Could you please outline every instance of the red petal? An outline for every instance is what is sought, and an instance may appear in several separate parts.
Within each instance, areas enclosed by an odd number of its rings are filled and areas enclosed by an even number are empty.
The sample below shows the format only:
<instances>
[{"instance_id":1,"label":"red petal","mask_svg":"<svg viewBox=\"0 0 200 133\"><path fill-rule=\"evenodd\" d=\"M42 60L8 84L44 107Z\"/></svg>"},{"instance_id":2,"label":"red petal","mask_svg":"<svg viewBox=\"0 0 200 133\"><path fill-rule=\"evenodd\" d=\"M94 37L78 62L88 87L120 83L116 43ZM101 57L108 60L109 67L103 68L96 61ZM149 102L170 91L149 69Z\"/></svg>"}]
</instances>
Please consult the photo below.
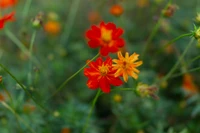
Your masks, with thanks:
<instances>
[{"instance_id":1,"label":"red petal","mask_svg":"<svg viewBox=\"0 0 200 133\"><path fill-rule=\"evenodd\" d=\"M116 29L114 32L113 30L112 37L114 40L115 40L119 38L119 35L120 37L123 33L123 30L120 28Z\"/></svg>"},{"instance_id":2,"label":"red petal","mask_svg":"<svg viewBox=\"0 0 200 133\"><path fill-rule=\"evenodd\" d=\"M99 85L102 91L106 93L109 93L110 91L110 85L108 81L105 77L102 77L99 82Z\"/></svg>"},{"instance_id":3,"label":"red petal","mask_svg":"<svg viewBox=\"0 0 200 133\"><path fill-rule=\"evenodd\" d=\"M99 84L97 80L89 79L87 82L87 84L88 88L92 89L96 89L99 88Z\"/></svg>"},{"instance_id":4,"label":"red petal","mask_svg":"<svg viewBox=\"0 0 200 133\"><path fill-rule=\"evenodd\" d=\"M116 29L116 25L114 23L110 23L110 22L106 25L106 29L108 29L111 30L109 29L115 30Z\"/></svg>"},{"instance_id":5,"label":"red petal","mask_svg":"<svg viewBox=\"0 0 200 133\"><path fill-rule=\"evenodd\" d=\"M101 55L103 56L107 56L109 52L107 47L101 47L100 52Z\"/></svg>"},{"instance_id":6,"label":"red petal","mask_svg":"<svg viewBox=\"0 0 200 133\"><path fill-rule=\"evenodd\" d=\"M114 86L119 86L123 84L122 80L120 78L116 77L109 77L109 83L113 85Z\"/></svg>"},{"instance_id":7,"label":"red petal","mask_svg":"<svg viewBox=\"0 0 200 133\"><path fill-rule=\"evenodd\" d=\"M96 48L100 46L100 41L96 39L92 40L91 39L88 43L89 47L94 48Z\"/></svg>"},{"instance_id":8,"label":"red petal","mask_svg":"<svg viewBox=\"0 0 200 133\"><path fill-rule=\"evenodd\" d=\"M124 39L120 38L121 39L116 40L116 42L115 42L118 47L122 47L126 44L125 43Z\"/></svg>"}]
</instances>

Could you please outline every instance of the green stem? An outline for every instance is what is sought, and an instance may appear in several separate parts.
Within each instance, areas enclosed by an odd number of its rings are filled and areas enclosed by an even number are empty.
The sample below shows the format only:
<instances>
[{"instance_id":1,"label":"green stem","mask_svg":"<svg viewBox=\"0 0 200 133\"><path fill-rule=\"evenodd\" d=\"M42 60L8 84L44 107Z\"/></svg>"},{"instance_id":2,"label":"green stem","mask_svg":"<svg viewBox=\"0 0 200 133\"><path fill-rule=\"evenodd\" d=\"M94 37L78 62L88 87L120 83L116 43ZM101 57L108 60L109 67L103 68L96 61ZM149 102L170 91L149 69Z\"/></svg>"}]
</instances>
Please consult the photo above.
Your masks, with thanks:
<instances>
[{"instance_id":1,"label":"green stem","mask_svg":"<svg viewBox=\"0 0 200 133\"><path fill-rule=\"evenodd\" d=\"M189 49L192 44L194 40L194 38L192 38L190 42L188 44L185 49L176 63L168 73L167 75L160 80L160 82L168 80L170 77L175 71L182 60Z\"/></svg>"},{"instance_id":2,"label":"green stem","mask_svg":"<svg viewBox=\"0 0 200 133\"><path fill-rule=\"evenodd\" d=\"M11 32L7 29L5 29L5 32L9 39L10 37L11 41L12 41L18 46L21 51L27 55L29 55L30 54L28 49L23 45L24 44L20 42L12 33L13 32ZM40 65L39 61L34 57L32 56L31 60L32 60L38 65Z\"/></svg>"},{"instance_id":3,"label":"green stem","mask_svg":"<svg viewBox=\"0 0 200 133\"><path fill-rule=\"evenodd\" d=\"M200 55L193 58L193 59L187 62L188 65L192 63L198 59L200 58Z\"/></svg>"},{"instance_id":4,"label":"green stem","mask_svg":"<svg viewBox=\"0 0 200 133\"><path fill-rule=\"evenodd\" d=\"M184 74L196 71L200 70L200 67L196 67L198 68L194 68L187 71L176 74L173 75L169 78L173 78L178 77Z\"/></svg>"},{"instance_id":5,"label":"green stem","mask_svg":"<svg viewBox=\"0 0 200 133\"><path fill-rule=\"evenodd\" d=\"M99 53L95 56L88 62L76 72L68 78L62 83L58 89L56 89L56 90L46 101L45 99L45 103L47 101L55 95L64 88L65 85L79 73L85 68L88 64L99 56Z\"/></svg>"},{"instance_id":6,"label":"green stem","mask_svg":"<svg viewBox=\"0 0 200 133\"><path fill-rule=\"evenodd\" d=\"M156 53L156 55L163 51L164 49L173 43L182 38L185 37L193 35L193 33L185 33L187 34L183 34L175 38L164 45L162 45L164 46L160 48Z\"/></svg>"},{"instance_id":7,"label":"green stem","mask_svg":"<svg viewBox=\"0 0 200 133\"><path fill-rule=\"evenodd\" d=\"M32 133L37 133L31 128L32 127L28 125L16 112L13 108L6 103L5 102L1 102L3 106L9 110L15 115L17 119L21 121L30 131Z\"/></svg>"},{"instance_id":8,"label":"green stem","mask_svg":"<svg viewBox=\"0 0 200 133\"><path fill-rule=\"evenodd\" d=\"M72 3L69 13L67 21L65 24L63 34L62 33L61 37L60 41L61 39L61 44L66 43L67 43L68 40L73 27L76 15L79 8L78 9L80 1L81 0L73 0Z\"/></svg>"},{"instance_id":9,"label":"green stem","mask_svg":"<svg viewBox=\"0 0 200 133\"><path fill-rule=\"evenodd\" d=\"M32 0L26 0L26 2L23 10L23 14L22 15L24 19L25 19L28 14L31 4Z\"/></svg>"},{"instance_id":10,"label":"green stem","mask_svg":"<svg viewBox=\"0 0 200 133\"><path fill-rule=\"evenodd\" d=\"M153 29L147 40L146 45L145 45L143 50L142 53L142 58L145 57L145 53L146 53L149 47L150 43L151 42L158 31L159 28L163 17L164 17L164 14L161 12L160 16L157 23L156 24ZM171 3L171 0L169 0L169 1L164 8L165 11Z\"/></svg>"},{"instance_id":11,"label":"green stem","mask_svg":"<svg viewBox=\"0 0 200 133\"><path fill-rule=\"evenodd\" d=\"M34 42L36 35L36 30L35 30L32 35L30 45L29 52L30 60L32 57L32 51ZM31 85L32 81L32 63L31 59L29 63L29 67L28 80L28 84Z\"/></svg>"},{"instance_id":12,"label":"green stem","mask_svg":"<svg viewBox=\"0 0 200 133\"><path fill-rule=\"evenodd\" d=\"M41 104L37 102L33 96L31 95L29 91L26 91L28 90L24 87L25 86L21 84L18 80L6 67L1 64L0 63L0 67L4 69L4 71L8 73L20 86L25 92L25 94L26 92L28 96L39 106L44 110L47 112L49 111L45 109Z\"/></svg>"},{"instance_id":13,"label":"green stem","mask_svg":"<svg viewBox=\"0 0 200 133\"><path fill-rule=\"evenodd\" d=\"M99 89L95 97L92 102L92 105L90 109L89 113L87 117L86 122L83 128L82 133L86 133L86 132L89 122L90 119L94 108L97 100L101 93L101 89Z\"/></svg>"}]
</instances>

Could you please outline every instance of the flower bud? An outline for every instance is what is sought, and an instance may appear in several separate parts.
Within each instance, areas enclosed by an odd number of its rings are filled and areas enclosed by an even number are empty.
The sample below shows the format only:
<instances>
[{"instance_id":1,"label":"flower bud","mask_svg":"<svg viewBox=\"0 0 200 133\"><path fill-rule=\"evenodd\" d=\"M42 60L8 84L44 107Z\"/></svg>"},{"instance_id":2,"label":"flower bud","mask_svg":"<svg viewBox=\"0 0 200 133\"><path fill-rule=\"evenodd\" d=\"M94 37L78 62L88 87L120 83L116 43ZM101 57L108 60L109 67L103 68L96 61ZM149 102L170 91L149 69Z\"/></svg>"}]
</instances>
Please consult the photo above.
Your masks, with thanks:
<instances>
[{"instance_id":1,"label":"flower bud","mask_svg":"<svg viewBox=\"0 0 200 133\"><path fill-rule=\"evenodd\" d=\"M0 76L0 83L2 83L2 76Z\"/></svg>"},{"instance_id":2,"label":"flower bud","mask_svg":"<svg viewBox=\"0 0 200 133\"><path fill-rule=\"evenodd\" d=\"M120 5L113 5L110 9L110 14L111 14L118 17L119 16L122 14L124 10L122 6Z\"/></svg>"},{"instance_id":3,"label":"flower bud","mask_svg":"<svg viewBox=\"0 0 200 133\"><path fill-rule=\"evenodd\" d=\"M200 24L200 13L197 13L197 15L195 19L196 23L199 24Z\"/></svg>"},{"instance_id":4,"label":"flower bud","mask_svg":"<svg viewBox=\"0 0 200 133\"><path fill-rule=\"evenodd\" d=\"M175 12L178 8L178 6L176 5L170 5L166 8L168 9L163 10L163 15L168 18L173 16Z\"/></svg>"},{"instance_id":5,"label":"flower bud","mask_svg":"<svg viewBox=\"0 0 200 133\"><path fill-rule=\"evenodd\" d=\"M35 28L40 28L42 26L43 22L43 14L42 12L38 13L37 17L36 15L35 18L32 19L32 26Z\"/></svg>"},{"instance_id":6,"label":"flower bud","mask_svg":"<svg viewBox=\"0 0 200 133\"><path fill-rule=\"evenodd\" d=\"M141 96L142 97L151 97L157 100L158 99L160 98L155 94L157 92L158 88L154 86L150 86L146 84L140 83L139 83L136 89L137 94Z\"/></svg>"}]
</instances>

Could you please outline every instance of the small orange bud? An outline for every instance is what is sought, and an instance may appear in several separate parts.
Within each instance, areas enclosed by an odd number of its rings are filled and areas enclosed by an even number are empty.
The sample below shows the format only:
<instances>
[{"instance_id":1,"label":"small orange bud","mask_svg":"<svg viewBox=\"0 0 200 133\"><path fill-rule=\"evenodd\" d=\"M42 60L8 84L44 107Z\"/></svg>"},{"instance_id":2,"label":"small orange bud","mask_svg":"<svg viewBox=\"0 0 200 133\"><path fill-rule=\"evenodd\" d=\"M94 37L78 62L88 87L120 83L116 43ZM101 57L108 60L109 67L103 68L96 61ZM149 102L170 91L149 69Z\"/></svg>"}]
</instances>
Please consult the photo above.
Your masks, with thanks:
<instances>
[{"instance_id":1,"label":"small orange bud","mask_svg":"<svg viewBox=\"0 0 200 133\"><path fill-rule=\"evenodd\" d=\"M62 133L70 133L71 132L69 128L63 128L61 132Z\"/></svg>"},{"instance_id":2,"label":"small orange bud","mask_svg":"<svg viewBox=\"0 0 200 133\"><path fill-rule=\"evenodd\" d=\"M0 93L0 102L5 100L4 96L2 96L4 95Z\"/></svg>"},{"instance_id":3,"label":"small orange bud","mask_svg":"<svg viewBox=\"0 0 200 133\"><path fill-rule=\"evenodd\" d=\"M57 21L47 21L49 22L45 23L44 28L44 30L48 33L52 35L56 35L60 32L61 28L60 23Z\"/></svg>"},{"instance_id":4,"label":"small orange bud","mask_svg":"<svg viewBox=\"0 0 200 133\"><path fill-rule=\"evenodd\" d=\"M166 10L163 10L163 13L165 17L172 17L177 9L178 9L177 5L169 5Z\"/></svg>"},{"instance_id":5,"label":"small orange bud","mask_svg":"<svg viewBox=\"0 0 200 133\"><path fill-rule=\"evenodd\" d=\"M0 84L2 81L2 76L0 76Z\"/></svg>"},{"instance_id":6,"label":"small orange bud","mask_svg":"<svg viewBox=\"0 0 200 133\"><path fill-rule=\"evenodd\" d=\"M114 15L115 16L120 16L124 11L123 7L120 5L113 5L110 9L110 14Z\"/></svg>"}]
</instances>

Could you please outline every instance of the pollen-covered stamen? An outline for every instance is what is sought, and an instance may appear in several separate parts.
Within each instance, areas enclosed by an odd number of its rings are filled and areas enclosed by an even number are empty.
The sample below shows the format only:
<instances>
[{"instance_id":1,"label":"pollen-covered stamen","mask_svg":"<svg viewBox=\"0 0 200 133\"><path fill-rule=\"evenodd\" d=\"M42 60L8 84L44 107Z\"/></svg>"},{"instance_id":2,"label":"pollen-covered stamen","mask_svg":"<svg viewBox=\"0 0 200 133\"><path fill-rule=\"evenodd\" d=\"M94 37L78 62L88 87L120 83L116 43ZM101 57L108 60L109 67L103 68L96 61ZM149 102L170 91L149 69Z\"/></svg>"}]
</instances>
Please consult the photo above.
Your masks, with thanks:
<instances>
[{"instance_id":1,"label":"pollen-covered stamen","mask_svg":"<svg viewBox=\"0 0 200 133\"><path fill-rule=\"evenodd\" d=\"M112 30L108 30L104 28L102 28L101 31L101 36L102 40L106 42L110 42L112 39Z\"/></svg>"},{"instance_id":2,"label":"pollen-covered stamen","mask_svg":"<svg viewBox=\"0 0 200 133\"><path fill-rule=\"evenodd\" d=\"M99 69L101 76L103 76L107 75L108 71L109 73L109 68L106 64L105 66L103 65L98 67L100 68Z\"/></svg>"}]
</instances>

